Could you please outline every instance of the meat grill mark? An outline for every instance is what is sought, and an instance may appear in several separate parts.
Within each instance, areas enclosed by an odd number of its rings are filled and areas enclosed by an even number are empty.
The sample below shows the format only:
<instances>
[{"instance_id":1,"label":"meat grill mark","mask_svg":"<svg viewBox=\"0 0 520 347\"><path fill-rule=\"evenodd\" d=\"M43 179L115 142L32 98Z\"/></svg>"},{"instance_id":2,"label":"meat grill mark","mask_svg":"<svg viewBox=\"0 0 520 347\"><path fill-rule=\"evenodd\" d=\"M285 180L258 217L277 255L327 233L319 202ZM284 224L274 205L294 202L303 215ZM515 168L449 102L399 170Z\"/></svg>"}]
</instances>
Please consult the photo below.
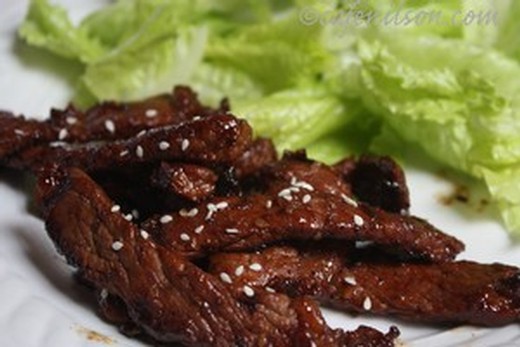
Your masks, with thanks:
<instances>
[{"instance_id":1,"label":"meat grill mark","mask_svg":"<svg viewBox=\"0 0 520 347\"><path fill-rule=\"evenodd\" d=\"M337 247L320 250L315 247L296 248L287 246L270 248L258 253L220 253L211 258L209 272L214 274L229 273L230 277L228 282L235 291L246 285L252 288L272 288L278 292L294 296L311 296L321 302L349 312L362 313L368 311L373 314L395 316L413 321L446 324L468 324L495 326L513 323L520 320L520 269L500 264L486 265L465 261L432 264L404 263L389 259L382 261L373 255L356 256L356 251ZM233 271L239 267L244 269L238 277Z\"/></svg>"},{"instance_id":2,"label":"meat grill mark","mask_svg":"<svg viewBox=\"0 0 520 347\"><path fill-rule=\"evenodd\" d=\"M69 145L62 147L39 146L28 149L10 160L10 165L16 168L37 170L37 168L57 162L65 166L76 166L92 171L143 163L157 162L167 160L179 160L191 162L200 162L208 164L225 163L231 163L244 152L251 142L251 129L245 121L236 119L233 115L215 115L175 125L151 129L143 135L120 141ZM159 147L160 142L168 142L171 146L165 150ZM183 149L182 145L185 141L189 141L190 145L188 149Z\"/></svg>"},{"instance_id":3,"label":"meat grill mark","mask_svg":"<svg viewBox=\"0 0 520 347\"><path fill-rule=\"evenodd\" d=\"M158 341L220 346L236 345L251 346L309 346L313 345L342 346L353 346L362 341L369 346L391 346L398 333L395 327L385 335L365 326L351 333L327 328L315 303L307 298L290 299L284 295L269 293L258 289L253 296L240 301L231 294L227 287L214 277L204 272L176 253L141 237L136 227L111 209L114 204L96 184L82 171L72 168L65 171L52 169L43 173L39 180L38 193L43 204L47 230L51 238L70 264L80 269L82 275L88 282L122 299L132 320ZM117 242L121 247L113 248Z\"/></svg>"}]
</instances>

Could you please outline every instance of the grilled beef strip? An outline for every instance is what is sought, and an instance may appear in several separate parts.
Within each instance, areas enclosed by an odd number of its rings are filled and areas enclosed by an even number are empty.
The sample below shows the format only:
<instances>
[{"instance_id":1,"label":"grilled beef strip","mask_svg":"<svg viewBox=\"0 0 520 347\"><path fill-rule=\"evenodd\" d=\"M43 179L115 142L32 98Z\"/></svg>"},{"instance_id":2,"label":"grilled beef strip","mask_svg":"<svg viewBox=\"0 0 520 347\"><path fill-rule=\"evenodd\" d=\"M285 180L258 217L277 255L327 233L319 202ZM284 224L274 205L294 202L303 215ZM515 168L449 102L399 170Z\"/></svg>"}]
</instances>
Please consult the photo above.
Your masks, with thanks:
<instances>
[{"instance_id":1,"label":"grilled beef strip","mask_svg":"<svg viewBox=\"0 0 520 347\"><path fill-rule=\"evenodd\" d=\"M74 143L84 143L93 141L125 139L136 135L141 131L163 126L178 124L191 120L196 117L204 117L217 114L224 114L228 112L229 108L225 100L218 109L212 109L201 105L196 94L189 87L179 86L174 88L173 94L163 94L138 102L125 103L105 102L95 106L83 112L71 105L64 110L52 109L50 119L43 121L25 119L23 116L16 116L7 112L0 112L0 158L4 158L34 145L43 145L56 141Z\"/></svg>"},{"instance_id":2,"label":"grilled beef strip","mask_svg":"<svg viewBox=\"0 0 520 347\"><path fill-rule=\"evenodd\" d=\"M311 247L273 247L257 253L219 253L211 258L209 272L217 275L225 273L233 290L238 291L246 285L252 288L263 288L268 287L291 296L311 296L321 302L349 312L395 316L414 321L445 324L468 324L496 326L520 321L520 269L500 264L485 265L467 261L430 264L420 263L403 263L387 257L376 259L372 250L346 250L335 245L319 250L315 245Z\"/></svg>"},{"instance_id":3,"label":"grilled beef strip","mask_svg":"<svg viewBox=\"0 0 520 347\"><path fill-rule=\"evenodd\" d=\"M251 143L252 132L250 126L244 121L236 118L230 114L209 116L175 125L151 129L144 134L120 141L67 145L55 147L46 145L33 147L9 159L10 166L15 168L36 170L41 167L57 162L65 166L75 166L92 171L145 163L175 160L208 164L224 163L231 163L239 157Z\"/></svg>"},{"instance_id":4,"label":"grilled beef strip","mask_svg":"<svg viewBox=\"0 0 520 347\"><path fill-rule=\"evenodd\" d=\"M216 188L216 184L219 178L215 172L209 168L203 166L183 163L173 163L163 162L154 172L151 179L151 185L173 195L191 202L200 202L205 200L213 194Z\"/></svg>"},{"instance_id":5,"label":"grilled beef strip","mask_svg":"<svg viewBox=\"0 0 520 347\"><path fill-rule=\"evenodd\" d=\"M178 124L191 120L196 117L204 117L217 114L225 114L230 110L224 102L218 109L212 109L201 105L197 98L197 94L188 87L182 86L176 86L171 94L161 94L141 101L124 103L112 102L104 102L94 106L83 112L71 105L64 110L52 109L49 125L58 130L67 129L67 135L63 140L70 142L88 142L98 140L110 140L125 139L136 135L141 131L153 128Z\"/></svg>"},{"instance_id":6,"label":"grilled beef strip","mask_svg":"<svg viewBox=\"0 0 520 347\"><path fill-rule=\"evenodd\" d=\"M42 142L48 142L58 138L58 132L44 123L34 120L27 119L22 116L16 116L11 113L0 111L0 159L13 154L21 150Z\"/></svg>"},{"instance_id":7,"label":"grilled beef strip","mask_svg":"<svg viewBox=\"0 0 520 347\"><path fill-rule=\"evenodd\" d=\"M356 202L349 197L349 188L331 168L317 162L296 160L288 157L267 168L262 175L262 180L267 187L265 193L255 193L241 197L213 198L193 208L187 217L176 212L152 218L143 223L142 227L153 235L156 241L189 257L197 257L220 251L236 251L252 249L287 239L313 239L332 238L347 241L371 241L397 250L409 257L425 259L431 261L448 261L454 258L464 247L462 243L454 238L444 234L423 220L413 217L389 213L362 203ZM182 240L182 234L189 235L189 240Z\"/></svg>"},{"instance_id":8,"label":"grilled beef strip","mask_svg":"<svg viewBox=\"0 0 520 347\"><path fill-rule=\"evenodd\" d=\"M342 176L346 182L350 184L353 194L361 201L389 212L407 214L410 206L410 200L409 193L404 173L401 167L391 158L387 156L363 155L357 159L351 158L346 158L333 166Z\"/></svg>"},{"instance_id":9,"label":"grilled beef strip","mask_svg":"<svg viewBox=\"0 0 520 347\"><path fill-rule=\"evenodd\" d=\"M351 333L327 327L315 303L307 298L291 299L284 295L270 293L265 290L250 291L245 288L238 296L234 296L220 280L204 272L174 251L155 244L133 224L126 220L120 213L112 211L113 203L94 181L78 168L42 171L38 181L37 195L42 204L48 234L69 263L78 268L85 279L96 287L120 298L126 306L130 319L159 342L179 342L186 345L213 346L239 345L244 346L360 346L392 346L398 332L394 327L386 335L365 326Z\"/></svg>"}]
</instances>

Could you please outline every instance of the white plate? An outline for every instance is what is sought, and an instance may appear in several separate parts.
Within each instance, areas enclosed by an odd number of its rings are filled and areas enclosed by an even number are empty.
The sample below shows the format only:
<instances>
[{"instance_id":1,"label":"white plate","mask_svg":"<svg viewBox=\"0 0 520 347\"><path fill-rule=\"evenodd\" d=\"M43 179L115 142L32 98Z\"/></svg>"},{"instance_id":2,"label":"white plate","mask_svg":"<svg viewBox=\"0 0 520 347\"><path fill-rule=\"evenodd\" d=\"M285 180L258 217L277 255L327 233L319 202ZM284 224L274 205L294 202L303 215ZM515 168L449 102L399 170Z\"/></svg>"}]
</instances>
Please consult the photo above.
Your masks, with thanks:
<instances>
[{"instance_id":1,"label":"white plate","mask_svg":"<svg viewBox=\"0 0 520 347\"><path fill-rule=\"evenodd\" d=\"M87 292L73 282L70 270L56 253L45 233L43 223L28 212L29 197L19 176L0 172L0 347L47 347L104 346L108 345L127 346L143 346L141 342L128 339L118 333L115 328L101 321L94 312L95 306ZM47 117L50 107L63 107L70 96L71 87L67 82L74 70L64 62L25 46L15 40L15 30L25 14L28 0L1 0L0 25L0 108L39 118ZM460 258L489 262L498 261L520 266L520 246L513 244L489 207L478 213L478 207L459 204L444 206L439 201L439 194L448 194L453 188L453 184L438 175L438 171L427 165L406 168L412 195L412 213L429 219L436 226L458 237L466 243L467 250ZM447 330L369 317L351 317L343 313L325 311L327 321L334 327L353 328L360 324L372 325L385 330L392 324L397 324L402 332L401 340L405 346L520 346L520 328L518 324L492 329L463 327ZM75 21L84 14L102 5L106 1L60 0L70 9ZM477 196L472 196L472 201L478 202Z\"/></svg>"}]
</instances>

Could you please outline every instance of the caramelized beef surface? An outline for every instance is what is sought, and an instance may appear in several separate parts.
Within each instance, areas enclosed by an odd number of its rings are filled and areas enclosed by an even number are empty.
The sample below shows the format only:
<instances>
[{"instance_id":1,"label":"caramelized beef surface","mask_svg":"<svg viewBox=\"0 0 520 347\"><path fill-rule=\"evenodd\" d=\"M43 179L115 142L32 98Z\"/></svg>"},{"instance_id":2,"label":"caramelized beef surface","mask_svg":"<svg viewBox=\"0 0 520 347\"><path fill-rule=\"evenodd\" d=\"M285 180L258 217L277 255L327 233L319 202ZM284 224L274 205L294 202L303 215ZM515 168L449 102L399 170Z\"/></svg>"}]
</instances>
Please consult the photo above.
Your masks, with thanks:
<instances>
[{"instance_id":1,"label":"caramelized beef surface","mask_svg":"<svg viewBox=\"0 0 520 347\"><path fill-rule=\"evenodd\" d=\"M105 102L98 104L83 112L71 105L64 110L52 110L50 119L47 123L58 132L62 129L66 129L66 136L59 140L70 142L86 142L98 140L112 140L129 138L144 130L165 126L169 126L191 120L197 117L204 117L217 114L224 114L230 110L224 102L217 110L202 105L199 101L196 94L189 87L179 86L174 88L172 94L161 94L142 101L126 103L110 102Z\"/></svg>"},{"instance_id":2,"label":"caramelized beef surface","mask_svg":"<svg viewBox=\"0 0 520 347\"><path fill-rule=\"evenodd\" d=\"M212 196L216 188L216 184L219 177L214 171L206 167L198 165L193 165L182 163L172 163L162 162L154 173L151 179L151 185L167 192L173 195L191 202L200 202L205 200Z\"/></svg>"},{"instance_id":3,"label":"caramelized beef surface","mask_svg":"<svg viewBox=\"0 0 520 347\"><path fill-rule=\"evenodd\" d=\"M252 131L249 125L244 121L238 119L231 115L213 115L201 119L184 122L176 125L154 128L141 135L124 140L105 142L89 142L85 144L66 144L58 146L41 145L29 148L9 160L9 165L15 168L36 170L41 167L57 162L64 166L75 166L91 171L131 165L169 160L177 160L189 162L212 164L221 163L231 163L241 155L251 142Z\"/></svg>"},{"instance_id":4,"label":"caramelized beef surface","mask_svg":"<svg viewBox=\"0 0 520 347\"><path fill-rule=\"evenodd\" d=\"M50 119L43 121L29 120L21 116L16 117L8 112L0 112L0 158L4 159L15 154L21 150L36 145L45 147L54 142L57 146L61 143L85 143L95 141L102 141L124 139L137 135L141 131L163 126L169 126L181 123L195 118L227 113L229 108L224 100L218 109L209 108L200 104L195 93L188 87L181 86L175 87L172 94L165 94L149 98L139 102L126 103L106 102L94 106L83 112L70 105L64 110L52 109ZM25 168L29 165L24 165L15 160L16 166ZM43 150L39 153L48 153Z\"/></svg>"},{"instance_id":5,"label":"caramelized beef surface","mask_svg":"<svg viewBox=\"0 0 520 347\"><path fill-rule=\"evenodd\" d=\"M0 158L4 158L10 156L19 151L37 144L44 142L48 142L58 138L58 132L44 123L34 120L29 120L22 116L16 116L13 114L8 112L0 111Z\"/></svg>"},{"instance_id":6,"label":"caramelized beef surface","mask_svg":"<svg viewBox=\"0 0 520 347\"><path fill-rule=\"evenodd\" d=\"M349 312L396 316L405 319L440 324L472 324L493 326L512 323L520 320L520 270L514 267L498 264L485 265L467 261L428 264L422 263L405 263L383 256L373 255L377 250L361 250L340 248L336 245L322 249L307 245L306 247L274 247L255 253L221 253L212 257L209 271L215 275L228 274L230 287L237 292L245 285L255 288L271 288L278 292L296 297L311 296L323 303Z\"/></svg>"},{"instance_id":7,"label":"caramelized beef surface","mask_svg":"<svg viewBox=\"0 0 520 347\"><path fill-rule=\"evenodd\" d=\"M247 287L235 294L219 279L203 271L176 252L156 244L134 225L113 209L114 203L82 170L72 168L64 171L51 170L40 177L38 193L43 204L44 214L49 235L69 263L79 269L83 277L92 284L121 299L131 320L156 340L163 342L178 342L189 345L296 346L356 346L362 343L368 346L392 346L397 334L395 327L385 335L365 326L351 333L327 327L316 304L310 299L304 297L292 299L284 295Z\"/></svg>"},{"instance_id":8,"label":"caramelized beef surface","mask_svg":"<svg viewBox=\"0 0 520 347\"><path fill-rule=\"evenodd\" d=\"M153 235L156 241L187 256L196 257L219 251L249 250L288 239L314 239L331 238L346 241L370 241L386 246L413 258L420 258L432 261L450 261L464 248L461 242L441 232L425 221L414 217L389 213L382 210L353 200L349 195L349 188L333 170L322 164L310 161L303 161L287 158L267 168L263 176L264 184L268 186L265 192L241 197L215 198L193 207L188 215L175 212L150 219L142 224L142 228Z\"/></svg>"}]
</instances>

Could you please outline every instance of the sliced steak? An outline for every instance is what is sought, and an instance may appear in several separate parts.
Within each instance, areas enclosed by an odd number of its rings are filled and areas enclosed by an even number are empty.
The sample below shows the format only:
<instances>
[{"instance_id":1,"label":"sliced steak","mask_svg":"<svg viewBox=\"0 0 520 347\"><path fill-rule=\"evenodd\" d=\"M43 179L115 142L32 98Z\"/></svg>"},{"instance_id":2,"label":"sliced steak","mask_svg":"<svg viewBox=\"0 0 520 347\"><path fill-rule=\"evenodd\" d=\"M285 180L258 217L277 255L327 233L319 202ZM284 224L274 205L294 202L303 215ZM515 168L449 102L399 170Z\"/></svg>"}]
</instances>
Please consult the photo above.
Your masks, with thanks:
<instances>
[{"instance_id":1,"label":"sliced steak","mask_svg":"<svg viewBox=\"0 0 520 347\"><path fill-rule=\"evenodd\" d=\"M49 124L56 130L65 129L67 135L62 140L69 142L88 142L98 140L112 140L129 138L136 135L141 131L164 126L173 125L192 120L193 118L226 113L229 109L223 106L218 109L211 109L200 104L196 94L190 88L182 86L176 86L171 94L162 94L137 102L122 103L112 102L104 102L94 106L83 112L70 105L64 110L52 110Z\"/></svg>"},{"instance_id":2,"label":"sliced steak","mask_svg":"<svg viewBox=\"0 0 520 347\"><path fill-rule=\"evenodd\" d=\"M252 133L250 126L244 121L238 119L231 115L215 115L175 125L151 129L142 135L119 141L81 144L77 145L52 146L44 145L30 148L10 160L10 166L17 168L37 170L37 168L58 162L62 165L80 167L90 171L114 168L136 164L174 160L180 160L205 164L230 163L237 159L250 145Z\"/></svg>"},{"instance_id":3,"label":"sliced steak","mask_svg":"<svg viewBox=\"0 0 520 347\"><path fill-rule=\"evenodd\" d=\"M295 160L290 158L281 161L266 169L260 178L267 187L265 193L253 194L241 197L215 198L197 206L188 218L175 212L150 219L143 224L143 228L152 234L157 241L165 246L193 257L224 250L233 251L252 249L287 239L315 239L330 238L346 241L371 241L398 251L410 257L426 259L432 261L447 261L453 259L464 247L460 241L441 232L423 220L413 217L390 213L355 201L348 196L348 187L331 168L315 162Z\"/></svg>"},{"instance_id":4,"label":"sliced steak","mask_svg":"<svg viewBox=\"0 0 520 347\"><path fill-rule=\"evenodd\" d=\"M319 301L350 312L395 316L413 321L447 324L470 324L494 326L520 321L520 269L500 264L485 265L467 261L452 262L436 264L418 264L398 262L387 258L382 260L364 251L346 251L336 246L326 248L322 250L309 246L304 248L276 247L257 253L218 254L211 258L210 272L216 275L226 273L234 290L239 291L245 284L255 289L268 287L291 296L312 296ZM356 256L356 252L365 252L365 256Z\"/></svg>"}]
</instances>

